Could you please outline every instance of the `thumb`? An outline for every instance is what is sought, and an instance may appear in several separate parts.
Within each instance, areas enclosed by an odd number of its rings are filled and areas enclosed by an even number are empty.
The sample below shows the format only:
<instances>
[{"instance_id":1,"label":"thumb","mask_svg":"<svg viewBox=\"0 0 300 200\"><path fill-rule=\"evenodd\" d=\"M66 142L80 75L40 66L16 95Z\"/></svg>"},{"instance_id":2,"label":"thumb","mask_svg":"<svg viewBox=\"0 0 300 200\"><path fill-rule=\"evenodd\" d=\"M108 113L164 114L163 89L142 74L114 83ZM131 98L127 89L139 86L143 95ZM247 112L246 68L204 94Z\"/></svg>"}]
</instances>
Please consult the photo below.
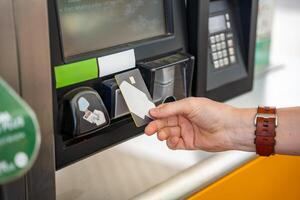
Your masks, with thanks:
<instances>
[{"instance_id":1,"label":"thumb","mask_svg":"<svg viewBox=\"0 0 300 200\"><path fill-rule=\"evenodd\" d=\"M192 107L190 102L190 98L187 98L185 99L169 103L163 104L157 107L150 110L150 115L154 117L155 118L164 118L176 115L187 115L192 111Z\"/></svg>"}]
</instances>

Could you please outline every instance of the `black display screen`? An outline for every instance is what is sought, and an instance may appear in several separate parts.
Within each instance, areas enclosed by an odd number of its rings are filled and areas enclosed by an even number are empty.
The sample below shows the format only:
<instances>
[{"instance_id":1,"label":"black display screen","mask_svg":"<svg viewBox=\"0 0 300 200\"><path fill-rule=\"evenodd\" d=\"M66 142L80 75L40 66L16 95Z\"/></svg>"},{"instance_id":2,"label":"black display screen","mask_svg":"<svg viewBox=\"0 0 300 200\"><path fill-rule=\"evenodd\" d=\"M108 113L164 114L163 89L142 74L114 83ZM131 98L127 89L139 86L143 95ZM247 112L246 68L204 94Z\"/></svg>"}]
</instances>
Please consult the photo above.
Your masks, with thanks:
<instances>
[{"instance_id":1,"label":"black display screen","mask_svg":"<svg viewBox=\"0 0 300 200\"><path fill-rule=\"evenodd\" d=\"M209 32L212 33L220 32L221 31L226 30L226 23L225 16L223 15L217 15L219 16L210 17L209 20Z\"/></svg>"},{"instance_id":2,"label":"black display screen","mask_svg":"<svg viewBox=\"0 0 300 200\"><path fill-rule=\"evenodd\" d=\"M57 0L58 11L64 56L67 57L77 55L83 53L104 49L118 45L155 37L160 36L167 35L166 20L164 9L164 0L79 0Z\"/></svg>"}]
</instances>

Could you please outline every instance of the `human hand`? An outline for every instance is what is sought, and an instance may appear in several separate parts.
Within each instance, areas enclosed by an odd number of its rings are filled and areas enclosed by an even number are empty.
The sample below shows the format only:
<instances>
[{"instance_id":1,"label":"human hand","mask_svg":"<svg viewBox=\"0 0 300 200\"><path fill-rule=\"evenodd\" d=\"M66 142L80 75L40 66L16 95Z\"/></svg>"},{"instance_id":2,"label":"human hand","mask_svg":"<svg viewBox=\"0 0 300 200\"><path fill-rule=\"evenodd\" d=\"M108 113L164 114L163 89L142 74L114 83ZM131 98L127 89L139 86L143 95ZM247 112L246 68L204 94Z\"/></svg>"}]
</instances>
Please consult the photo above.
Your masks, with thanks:
<instances>
[{"instance_id":1,"label":"human hand","mask_svg":"<svg viewBox=\"0 0 300 200\"><path fill-rule=\"evenodd\" d=\"M150 114L155 118L145 129L145 133L150 136L156 133L159 140L163 141L166 140L167 144L170 149L177 149L196 150L200 149L213 152L229 150L235 149L238 150L254 151L254 134L253 117L255 114L255 110L245 109L238 109L231 106L204 98L199 98L191 97L178 101L161 105L156 108L150 110Z\"/></svg>"}]
</instances>

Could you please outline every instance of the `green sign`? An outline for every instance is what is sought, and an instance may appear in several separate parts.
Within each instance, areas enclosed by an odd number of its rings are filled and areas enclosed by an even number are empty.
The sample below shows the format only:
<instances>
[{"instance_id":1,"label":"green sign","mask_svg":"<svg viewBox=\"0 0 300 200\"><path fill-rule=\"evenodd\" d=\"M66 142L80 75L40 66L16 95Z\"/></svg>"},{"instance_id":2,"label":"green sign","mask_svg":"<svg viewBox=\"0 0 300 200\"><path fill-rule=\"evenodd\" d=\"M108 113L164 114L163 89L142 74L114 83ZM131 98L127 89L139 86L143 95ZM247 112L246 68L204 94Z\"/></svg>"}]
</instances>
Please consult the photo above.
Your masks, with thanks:
<instances>
[{"instance_id":1,"label":"green sign","mask_svg":"<svg viewBox=\"0 0 300 200\"><path fill-rule=\"evenodd\" d=\"M0 78L0 185L14 180L24 175L32 166L37 156L40 145L40 135L38 123L34 113L26 103Z\"/></svg>"}]
</instances>

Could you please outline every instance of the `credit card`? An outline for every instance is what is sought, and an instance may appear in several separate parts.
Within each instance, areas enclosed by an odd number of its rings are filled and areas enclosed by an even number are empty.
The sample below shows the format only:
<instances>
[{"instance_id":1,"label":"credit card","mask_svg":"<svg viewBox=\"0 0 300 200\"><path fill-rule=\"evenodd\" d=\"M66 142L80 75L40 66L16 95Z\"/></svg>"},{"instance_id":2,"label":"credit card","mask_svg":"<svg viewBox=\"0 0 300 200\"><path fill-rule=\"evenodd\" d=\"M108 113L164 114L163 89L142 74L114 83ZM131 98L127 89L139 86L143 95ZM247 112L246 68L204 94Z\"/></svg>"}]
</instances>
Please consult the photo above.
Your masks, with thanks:
<instances>
[{"instance_id":1,"label":"credit card","mask_svg":"<svg viewBox=\"0 0 300 200\"><path fill-rule=\"evenodd\" d=\"M151 121L152 121L151 117L149 114L149 110L153 108L155 108L155 105L152 101L152 99L144 81L140 72L138 69L134 69L120 74L115 75L115 78L118 85L122 94L131 114L136 126L139 127L143 126L147 124Z\"/></svg>"}]
</instances>

